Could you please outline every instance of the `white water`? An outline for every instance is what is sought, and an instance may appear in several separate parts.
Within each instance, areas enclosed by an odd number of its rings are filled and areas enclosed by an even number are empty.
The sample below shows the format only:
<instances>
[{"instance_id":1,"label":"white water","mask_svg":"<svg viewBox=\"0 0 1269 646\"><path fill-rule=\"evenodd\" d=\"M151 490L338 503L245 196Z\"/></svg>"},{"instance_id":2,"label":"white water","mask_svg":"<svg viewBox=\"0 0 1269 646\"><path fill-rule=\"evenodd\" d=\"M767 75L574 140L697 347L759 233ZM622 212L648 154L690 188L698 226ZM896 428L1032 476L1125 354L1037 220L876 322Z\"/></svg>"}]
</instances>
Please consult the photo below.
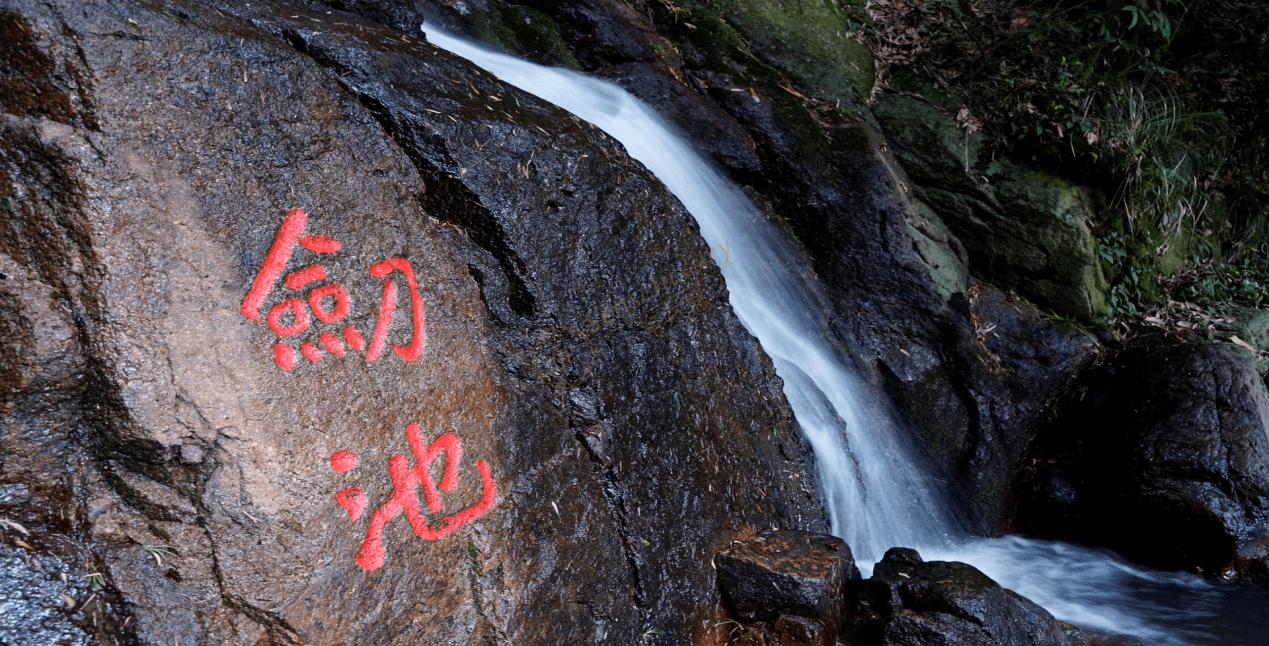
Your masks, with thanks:
<instances>
[{"instance_id":1,"label":"white water","mask_svg":"<svg viewBox=\"0 0 1269 646\"><path fill-rule=\"evenodd\" d=\"M822 493L834 533L848 541L865 576L890 546L915 546L926 559L968 561L1005 586L1039 603L1059 618L1093 628L1138 636L1154 643L1204 637L1183 635L1176 626L1211 621L1219 590L1191 575L1155 573L1134 568L1108 554L1064 544L1010 537L989 540L967 536L938 487L914 461L904 433L858 377L822 315L829 308L801 259L755 205L646 105L616 85L566 70L544 67L481 48L424 23L427 41L470 61L508 83L563 108L611 135L663 182L695 218L724 277L735 314L772 359L798 423L814 451ZM1184 597L1178 608L1155 598L1172 598Z\"/></svg>"}]
</instances>

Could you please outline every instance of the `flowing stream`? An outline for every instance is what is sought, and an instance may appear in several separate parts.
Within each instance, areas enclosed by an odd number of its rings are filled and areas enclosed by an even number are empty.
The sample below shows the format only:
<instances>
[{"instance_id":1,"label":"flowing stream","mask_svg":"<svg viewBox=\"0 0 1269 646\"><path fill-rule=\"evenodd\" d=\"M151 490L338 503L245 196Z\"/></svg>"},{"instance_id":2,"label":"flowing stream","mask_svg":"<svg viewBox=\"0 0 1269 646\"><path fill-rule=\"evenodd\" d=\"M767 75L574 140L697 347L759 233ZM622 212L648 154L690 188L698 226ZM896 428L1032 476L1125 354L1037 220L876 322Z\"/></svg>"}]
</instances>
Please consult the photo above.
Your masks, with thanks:
<instances>
[{"instance_id":1,"label":"flowing stream","mask_svg":"<svg viewBox=\"0 0 1269 646\"><path fill-rule=\"evenodd\" d=\"M612 136L664 183L694 217L724 277L734 312L772 359L798 423L813 449L822 493L834 534L848 541L865 576L890 546L916 547L927 560L953 560L971 563L1001 584L1037 602L1059 618L1094 629L1130 635L1152 643L1254 643L1236 630L1264 628L1265 599L1256 592L1208 582L1190 574L1152 572L1134 567L1108 553L1066 544L1015 537L981 538L971 536L957 520L956 507L915 461L906 434L857 374L823 314L829 310L820 289L801 258L754 204L652 109L616 85L567 70L540 66L469 43L426 23L422 27L428 42L474 63L505 82L563 108Z\"/></svg>"}]
</instances>

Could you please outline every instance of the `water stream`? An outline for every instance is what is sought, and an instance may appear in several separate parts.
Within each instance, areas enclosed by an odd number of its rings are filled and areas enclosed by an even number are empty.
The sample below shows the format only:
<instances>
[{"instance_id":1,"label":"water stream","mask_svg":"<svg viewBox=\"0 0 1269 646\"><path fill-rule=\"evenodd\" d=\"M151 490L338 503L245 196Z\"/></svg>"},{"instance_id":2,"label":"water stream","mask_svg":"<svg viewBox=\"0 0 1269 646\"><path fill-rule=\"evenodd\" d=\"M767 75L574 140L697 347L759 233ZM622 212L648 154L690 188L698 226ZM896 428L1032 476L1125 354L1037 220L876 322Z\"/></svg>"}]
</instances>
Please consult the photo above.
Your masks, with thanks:
<instances>
[{"instance_id":1,"label":"water stream","mask_svg":"<svg viewBox=\"0 0 1269 646\"><path fill-rule=\"evenodd\" d=\"M819 480L833 533L849 543L865 576L890 546L916 547L927 560L955 560L971 563L1005 586L1039 603L1060 619L1099 630L1126 634L1154 643L1246 643L1232 625L1264 628L1265 598L1252 591L1212 583L1188 574L1152 572L1129 565L1111 554L1065 544L1014 537L984 538L970 536L957 520L956 506L917 464L905 432L857 374L823 315L830 308L802 259L755 205L653 110L617 85L567 70L543 67L474 45L425 23L422 28L429 42L474 63L505 82L552 103L605 131L664 183L694 217L724 277L734 312L772 359L798 423L814 451ZM1235 617L1244 608L1247 617Z\"/></svg>"}]
</instances>

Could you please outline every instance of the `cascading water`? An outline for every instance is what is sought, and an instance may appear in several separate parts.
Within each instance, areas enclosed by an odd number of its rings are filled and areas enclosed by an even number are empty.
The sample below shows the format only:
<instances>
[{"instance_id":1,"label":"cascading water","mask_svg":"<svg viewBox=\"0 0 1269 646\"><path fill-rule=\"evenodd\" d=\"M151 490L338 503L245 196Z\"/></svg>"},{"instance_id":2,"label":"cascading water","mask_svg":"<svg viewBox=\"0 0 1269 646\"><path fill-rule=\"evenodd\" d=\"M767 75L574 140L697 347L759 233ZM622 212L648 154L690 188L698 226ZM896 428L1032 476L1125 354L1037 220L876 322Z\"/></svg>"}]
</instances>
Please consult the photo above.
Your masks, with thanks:
<instances>
[{"instance_id":1,"label":"cascading water","mask_svg":"<svg viewBox=\"0 0 1269 646\"><path fill-rule=\"evenodd\" d=\"M973 564L997 581L1042 605L1059 618L1098 629L1130 634L1157 642L1207 641L1206 625L1228 615L1223 589L1191 575L1155 573L1134 568L1108 554L1064 544L1018 538L986 539L969 537L959 525L952 507L913 459L905 434L855 375L822 313L829 311L816 283L788 242L736 186L727 180L647 106L616 85L569 71L540 66L476 46L425 23L422 28L429 42L470 61L508 83L563 108L611 135L663 182L695 218L724 276L731 304L743 325L757 338L783 380L785 394L815 456L822 493L834 533L849 543L862 569L868 571L890 546L917 547L927 559L959 560Z\"/></svg>"},{"instance_id":2,"label":"cascading water","mask_svg":"<svg viewBox=\"0 0 1269 646\"><path fill-rule=\"evenodd\" d=\"M914 466L900 434L887 427L887 416L861 405L869 400L822 318L827 309L815 285L806 278L799 257L753 203L665 124L655 112L616 85L565 70L542 67L485 50L425 25L427 40L479 65L500 79L559 106L610 134L661 180L695 218L725 279L731 304L742 324L759 340L784 382L784 391L799 424L814 450L819 478L834 533L847 541L859 561L866 565L880 559L885 550L896 545L940 545L948 541L951 525L944 505L922 471Z\"/></svg>"}]
</instances>

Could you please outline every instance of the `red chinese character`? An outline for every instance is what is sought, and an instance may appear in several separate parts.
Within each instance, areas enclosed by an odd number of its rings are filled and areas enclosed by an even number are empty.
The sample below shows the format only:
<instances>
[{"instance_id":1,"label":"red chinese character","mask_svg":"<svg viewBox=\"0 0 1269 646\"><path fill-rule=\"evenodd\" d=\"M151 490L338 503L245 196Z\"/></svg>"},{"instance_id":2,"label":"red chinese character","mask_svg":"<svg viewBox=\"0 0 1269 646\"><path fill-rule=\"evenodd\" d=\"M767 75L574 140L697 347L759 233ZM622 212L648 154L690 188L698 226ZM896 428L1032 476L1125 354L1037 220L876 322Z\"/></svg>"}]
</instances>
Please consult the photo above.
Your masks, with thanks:
<instances>
[{"instance_id":1,"label":"red chinese character","mask_svg":"<svg viewBox=\"0 0 1269 646\"><path fill-rule=\"evenodd\" d=\"M407 286L410 291L412 315L412 334L410 343L404 346L395 344L392 350L408 362L418 359L423 350L426 339L425 307L418 290L414 272L409 262L400 258L390 258L377 263L370 268L370 273L376 277L384 277L395 271L400 271L405 277ZM396 282L386 277L384 281L379 315L366 357L367 362L374 362L380 355L386 342L388 331L396 305Z\"/></svg>"},{"instance_id":2,"label":"red chinese character","mask_svg":"<svg viewBox=\"0 0 1269 646\"><path fill-rule=\"evenodd\" d=\"M320 235L306 235L307 214L300 208L290 210L280 226L250 289L240 307L240 313L252 321L260 322L263 305L281 278L286 290L300 291L318 283L304 298L289 296L269 309L263 320L282 340L300 334L310 329L310 313L321 324L334 324L344 319L351 311L348 292L338 282L328 282L325 268L319 264L311 264L282 276L297 246L317 254L334 254L342 248L339 241ZM314 364L322 359L322 350L336 356L343 356L347 345L364 354L368 363L378 359L386 345L396 303L397 283L386 276L397 270L403 274L411 297L412 335L408 345L394 345L393 350L406 361L415 361L421 356L426 340L425 310L412 267L406 259L390 258L374 264L370 269L372 276L384 278L383 291L378 317L368 349L363 335L354 325L345 325L339 335L329 331L320 331L315 345L311 340L299 343L300 355ZM274 360L281 369L289 371L296 365L295 348L290 342L278 342L273 345Z\"/></svg>"},{"instance_id":3,"label":"red chinese character","mask_svg":"<svg viewBox=\"0 0 1269 646\"><path fill-rule=\"evenodd\" d=\"M439 518L434 518L444 508L439 493L452 491L457 483L458 469L462 455L461 439L451 433L444 433L425 448L418 425L411 423L405 429L407 441L414 458L414 465L410 466L406 457L396 454L389 459L388 468L393 487L388 499L373 512L364 538L355 557L357 564L367 571L376 570L385 563L385 550L382 543L383 531L386 524L403 513L415 534L421 539L430 541L439 540L492 509L496 499L496 485L487 462L479 459L474 463L481 477L482 491L478 501L465 509ZM365 495L358 485L337 492L336 499L354 521L365 507ZM342 473L356 467L356 456L349 451L338 451L331 456L331 469ZM445 464L439 484L432 481L430 465L442 452L445 456ZM422 513L417 489L420 485L430 519Z\"/></svg>"}]
</instances>

